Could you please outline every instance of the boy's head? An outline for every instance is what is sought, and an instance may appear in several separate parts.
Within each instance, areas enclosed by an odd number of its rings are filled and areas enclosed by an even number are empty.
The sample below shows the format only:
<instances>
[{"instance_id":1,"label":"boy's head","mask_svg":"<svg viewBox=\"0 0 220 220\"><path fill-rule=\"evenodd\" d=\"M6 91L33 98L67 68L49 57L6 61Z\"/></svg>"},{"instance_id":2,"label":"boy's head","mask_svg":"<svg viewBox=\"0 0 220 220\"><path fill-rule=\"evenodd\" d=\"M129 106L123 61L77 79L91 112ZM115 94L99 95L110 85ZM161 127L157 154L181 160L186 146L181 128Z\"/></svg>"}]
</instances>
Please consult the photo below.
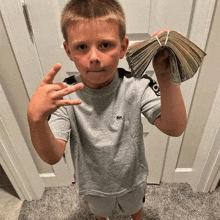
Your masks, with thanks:
<instances>
[{"instance_id":1,"label":"boy's head","mask_svg":"<svg viewBox=\"0 0 220 220\"><path fill-rule=\"evenodd\" d=\"M65 41L68 42L68 37L67 30L69 26L85 19L98 18L108 21L113 20L111 21L115 21L118 24L119 28L119 36L121 40L123 40L125 36L126 32L125 17L123 10L120 4L115 0L70 0L66 5L63 11L61 18L61 28Z\"/></svg>"},{"instance_id":2,"label":"boy's head","mask_svg":"<svg viewBox=\"0 0 220 220\"><path fill-rule=\"evenodd\" d=\"M66 52L70 60L74 62L78 70L85 85L92 88L102 88L108 85L114 78L119 60L123 58L127 49L129 41L125 34L125 23L124 14L120 5L115 0L71 0L64 9L61 22L63 34L65 39L64 46Z\"/></svg>"}]
</instances>

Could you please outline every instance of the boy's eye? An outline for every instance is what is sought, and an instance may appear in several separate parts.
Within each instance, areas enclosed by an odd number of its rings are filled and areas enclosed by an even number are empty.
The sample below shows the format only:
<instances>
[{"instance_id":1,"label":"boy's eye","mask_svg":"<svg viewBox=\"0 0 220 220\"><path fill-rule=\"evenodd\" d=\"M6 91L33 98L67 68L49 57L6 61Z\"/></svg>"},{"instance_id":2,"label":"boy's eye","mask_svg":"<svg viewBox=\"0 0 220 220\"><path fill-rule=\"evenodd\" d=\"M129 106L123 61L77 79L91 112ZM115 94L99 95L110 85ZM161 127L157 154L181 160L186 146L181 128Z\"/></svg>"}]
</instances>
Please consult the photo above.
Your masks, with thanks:
<instances>
[{"instance_id":1,"label":"boy's eye","mask_svg":"<svg viewBox=\"0 0 220 220\"><path fill-rule=\"evenodd\" d=\"M88 46L84 44L77 46L77 48L78 50L83 51L88 49Z\"/></svg>"},{"instance_id":2,"label":"boy's eye","mask_svg":"<svg viewBox=\"0 0 220 220\"><path fill-rule=\"evenodd\" d=\"M104 43L100 45L101 49L107 49L111 47L112 45L113 44L107 42L105 43Z\"/></svg>"}]
</instances>

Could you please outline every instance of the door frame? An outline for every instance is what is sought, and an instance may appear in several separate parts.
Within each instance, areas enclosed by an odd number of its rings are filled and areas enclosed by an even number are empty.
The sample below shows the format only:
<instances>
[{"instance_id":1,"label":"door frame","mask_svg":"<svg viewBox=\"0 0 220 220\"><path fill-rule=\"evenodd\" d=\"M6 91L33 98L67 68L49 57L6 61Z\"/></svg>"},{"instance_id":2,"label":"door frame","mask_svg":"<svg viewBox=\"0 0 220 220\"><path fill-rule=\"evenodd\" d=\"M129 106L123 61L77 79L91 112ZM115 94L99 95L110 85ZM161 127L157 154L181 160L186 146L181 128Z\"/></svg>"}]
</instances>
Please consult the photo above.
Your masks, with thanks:
<instances>
[{"instance_id":1,"label":"door frame","mask_svg":"<svg viewBox=\"0 0 220 220\"><path fill-rule=\"evenodd\" d=\"M213 191L216 187L220 178L220 116L219 112L220 106L220 84L219 84L212 107L210 114L205 127L203 135L201 139L198 151L195 160L193 167L193 173L192 171L193 179L191 176L190 184L193 190L203 192Z\"/></svg>"},{"instance_id":2,"label":"door frame","mask_svg":"<svg viewBox=\"0 0 220 220\"><path fill-rule=\"evenodd\" d=\"M4 106L4 108L0 108L0 163L8 177L21 200L26 200L30 201L34 199L40 199L45 189L44 184L38 173L37 169L31 156L25 141L12 111L9 104L1 84L0 85L0 106Z\"/></svg>"}]
</instances>

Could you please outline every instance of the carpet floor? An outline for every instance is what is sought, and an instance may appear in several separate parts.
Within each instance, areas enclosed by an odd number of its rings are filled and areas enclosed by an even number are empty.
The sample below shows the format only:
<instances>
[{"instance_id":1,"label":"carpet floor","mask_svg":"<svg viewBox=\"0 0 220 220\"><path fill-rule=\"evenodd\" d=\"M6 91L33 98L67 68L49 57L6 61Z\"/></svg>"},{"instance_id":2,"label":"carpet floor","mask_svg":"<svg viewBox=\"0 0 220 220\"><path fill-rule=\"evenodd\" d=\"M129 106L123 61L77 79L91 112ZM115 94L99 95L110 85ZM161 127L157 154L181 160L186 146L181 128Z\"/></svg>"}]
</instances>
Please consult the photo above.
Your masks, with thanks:
<instances>
[{"instance_id":1,"label":"carpet floor","mask_svg":"<svg viewBox=\"0 0 220 220\"><path fill-rule=\"evenodd\" d=\"M185 183L163 183L159 185L147 185L146 200L143 209L143 220L216 220L220 220L220 187L216 188L216 190L211 193L194 193L189 185ZM78 196L75 184L68 187L60 187L46 188L42 198L36 201L24 201L20 213L18 220L94 220L95 216L89 211L88 205L84 199ZM123 216L118 208L117 208L109 220L128 220L130 216Z\"/></svg>"}]
</instances>

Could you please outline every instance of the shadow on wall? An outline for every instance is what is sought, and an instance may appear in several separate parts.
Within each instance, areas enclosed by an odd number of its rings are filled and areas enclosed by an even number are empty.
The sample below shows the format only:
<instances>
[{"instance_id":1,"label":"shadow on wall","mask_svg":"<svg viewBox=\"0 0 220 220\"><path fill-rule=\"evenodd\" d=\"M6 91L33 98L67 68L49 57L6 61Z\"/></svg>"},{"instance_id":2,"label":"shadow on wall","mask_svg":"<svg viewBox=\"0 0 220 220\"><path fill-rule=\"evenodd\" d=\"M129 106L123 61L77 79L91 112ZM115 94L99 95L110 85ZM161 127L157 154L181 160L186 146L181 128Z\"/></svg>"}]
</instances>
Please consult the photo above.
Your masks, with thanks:
<instances>
[{"instance_id":1,"label":"shadow on wall","mask_svg":"<svg viewBox=\"0 0 220 220\"><path fill-rule=\"evenodd\" d=\"M7 175L3 169L1 165L0 166L0 190L3 190L12 195L18 198L19 198L19 197L16 192L8 177L7 176Z\"/></svg>"}]
</instances>

